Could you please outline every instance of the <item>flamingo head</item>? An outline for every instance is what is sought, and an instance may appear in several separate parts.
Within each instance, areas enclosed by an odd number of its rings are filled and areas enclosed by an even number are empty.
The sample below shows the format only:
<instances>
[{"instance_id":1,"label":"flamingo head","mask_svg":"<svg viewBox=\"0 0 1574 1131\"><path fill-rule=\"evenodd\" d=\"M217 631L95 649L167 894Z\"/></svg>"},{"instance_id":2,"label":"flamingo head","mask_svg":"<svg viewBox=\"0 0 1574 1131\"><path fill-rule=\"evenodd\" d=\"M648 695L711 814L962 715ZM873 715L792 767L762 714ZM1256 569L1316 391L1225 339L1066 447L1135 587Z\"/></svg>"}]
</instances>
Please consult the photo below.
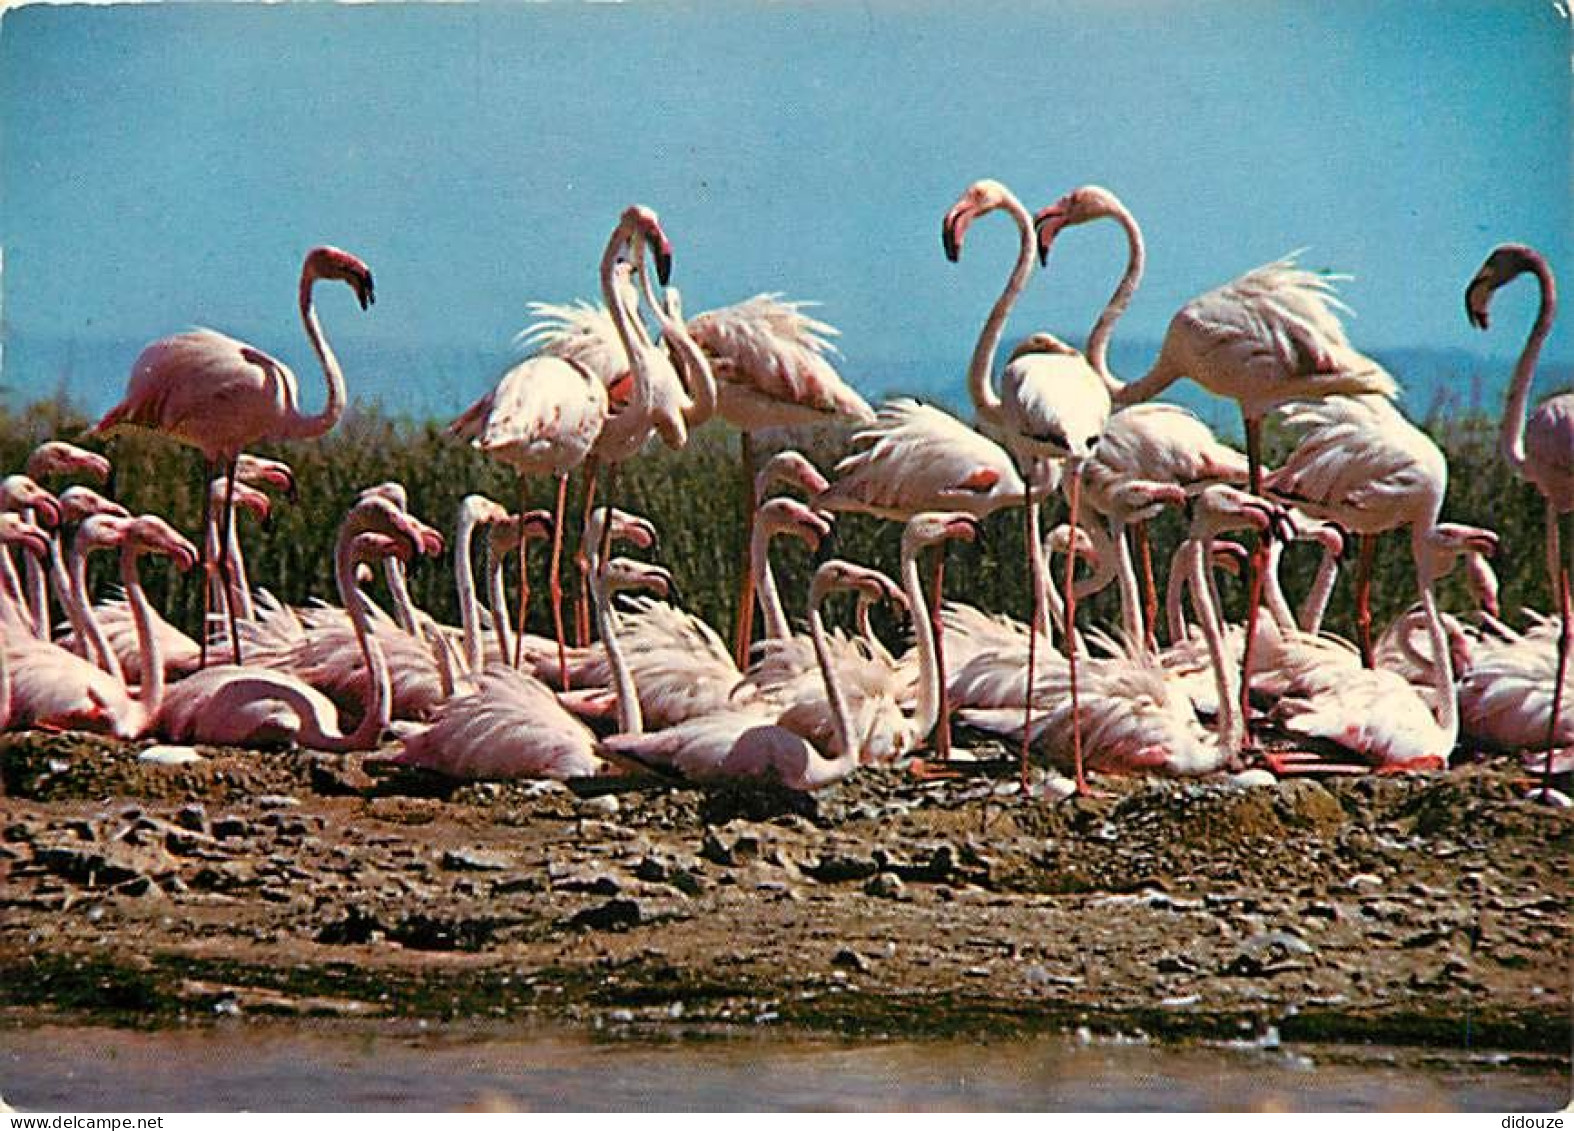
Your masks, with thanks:
<instances>
[{"instance_id":1,"label":"flamingo head","mask_svg":"<svg viewBox=\"0 0 1574 1131\"><path fill-rule=\"evenodd\" d=\"M665 599L674 598L677 592L675 582L670 572L662 567L622 557L615 557L607 561L603 583L608 592L637 589L650 591Z\"/></svg>"},{"instance_id":2,"label":"flamingo head","mask_svg":"<svg viewBox=\"0 0 1574 1131\"><path fill-rule=\"evenodd\" d=\"M821 564L816 571L811 585L810 602L812 608L832 590L847 590L856 593L860 601L871 603L884 600L905 609L908 603L900 588L885 574L844 560L832 558Z\"/></svg>"},{"instance_id":3,"label":"flamingo head","mask_svg":"<svg viewBox=\"0 0 1574 1131\"><path fill-rule=\"evenodd\" d=\"M363 311L375 302L373 279L370 268L355 255L332 246L321 245L308 252L302 271L302 303L304 308L312 283L319 279L337 279L351 286Z\"/></svg>"},{"instance_id":4,"label":"flamingo head","mask_svg":"<svg viewBox=\"0 0 1574 1131\"><path fill-rule=\"evenodd\" d=\"M782 497L769 500L759 508L758 523L769 538L781 534L788 534L805 542L813 550L817 550L822 539L831 534L831 523L820 513L793 499Z\"/></svg>"},{"instance_id":5,"label":"flamingo head","mask_svg":"<svg viewBox=\"0 0 1574 1131\"><path fill-rule=\"evenodd\" d=\"M1065 555L1074 541L1078 558L1096 564L1099 557L1098 548L1085 529L1080 526L1072 527L1066 523L1061 523L1049 531L1045 539L1045 550L1049 555Z\"/></svg>"},{"instance_id":6,"label":"flamingo head","mask_svg":"<svg viewBox=\"0 0 1574 1131\"><path fill-rule=\"evenodd\" d=\"M157 515L144 515L130 521L122 536L122 544L136 553L155 553L169 557L180 572L185 572L198 562L198 554L193 544Z\"/></svg>"},{"instance_id":7,"label":"flamingo head","mask_svg":"<svg viewBox=\"0 0 1574 1131\"><path fill-rule=\"evenodd\" d=\"M297 484L291 467L282 461L242 453L236 460L236 480L253 487L263 487L282 492L292 504L298 500Z\"/></svg>"},{"instance_id":8,"label":"flamingo head","mask_svg":"<svg viewBox=\"0 0 1574 1131\"><path fill-rule=\"evenodd\" d=\"M402 483L390 480L364 488L357 497L357 505L369 499L376 498L386 499L402 510L407 510L409 506L408 491Z\"/></svg>"},{"instance_id":9,"label":"flamingo head","mask_svg":"<svg viewBox=\"0 0 1574 1131\"><path fill-rule=\"evenodd\" d=\"M672 261L672 250L670 242L662 227L655 211L647 206L636 204L625 209L619 227L638 244L649 247L655 260L657 280L665 287L670 279Z\"/></svg>"},{"instance_id":10,"label":"flamingo head","mask_svg":"<svg viewBox=\"0 0 1574 1131\"><path fill-rule=\"evenodd\" d=\"M230 497L235 507L245 511L260 522L266 523L271 515L271 499L264 492L241 481L237 477ZM210 484L210 500L215 513L223 506L226 494L230 489L226 478L221 476L212 480Z\"/></svg>"},{"instance_id":11,"label":"flamingo head","mask_svg":"<svg viewBox=\"0 0 1574 1131\"><path fill-rule=\"evenodd\" d=\"M461 526L467 522L476 525L492 526L507 521L511 516L505 507L491 499L478 493L471 493L460 501L458 522Z\"/></svg>"},{"instance_id":12,"label":"flamingo head","mask_svg":"<svg viewBox=\"0 0 1574 1131\"><path fill-rule=\"evenodd\" d=\"M26 474L35 479L58 476L79 476L101 484L107 481L110 471L110 461L103 456L63 441L51 440L42 444L31 453L25 467Z\"/></svg>"},{"instance_id":13,"label":"flamingo head","mask_svg":"<svg viewBox=\"0 0 1574 1131\"><path fill-rule=\"evenodd\" d=\"M61 492L58 497L62 522L78 523L90 516L100 514L129 518L129 512L122 505L106 498L90 488L75 484Z\"/></svg>"},{"instance_id":14,"label":"flamingo head","mask_svg":"<svg viewBox=\"0 0 1574 1131\"><path fill-rule=\"evenodd\" d=\"M902 542L904 554L912 553L923 547L953 540L975 542L981 537L981 525L975 517L961 512L921 512L910 519L904 531Z\"/></svg>"},{"instance_id":15,"label":"flamingo head","mask_svg":"<svg viewBox=\"0 0 1574 1131\"><path fill-rule=\"evenodd\" d=\"M1113 193L1097 185L1084 185L1071 191L1037 213L1034 220L1040 264L1046 264L1053 241L1064 228L1081 224L1121 212L1123 207Z\"/></svg>"},{"instance_id":16,"label":"flamingo head","mask_svg":"<svg viewBox=\"0 0 1574 1131\"><path fill-rule=\"evenodd\" d=\"M349 543L348 552L357 569L357 578L360 578L359 570L371 563L382 559L393 558L407 565L417 553L417 543L403 535L390 535L372 531L357 534Z\"/></svg>"},{"instance_id":17,"label":"flamingo head","mask_svg":"<svg viewBox=\"0 0 1574 1131\"><path fill-rule=\"evenodd\" d=\"M1495 291L1532 267L1536 253L1524 244L1503 244L1493 249L1465 289L1465 303L1467 319L1476 329L1485 330L1489 327L1489 305Z\"/></svg>"},{"instance_id":18,"label":"flamingo head","mask_svg":"<svg viewBox=\"0 0 1574 1131\"><path fill-rule=\"evenodd\" d=\"M616 508L611 508L611 537L629 543L642 550L650 550L657 545L657 533L653 524L647 519ZM601 508L603 514L608 508Z\"/></svg>"},{"instance_id":19,"label":"flamingo head","mask_svg":"<svg viewBox=\"0 0 1574 1131\"><path fill-rule=\"evenodd\" d=\"M959 261L966 230L972 221L1015 198L1001 182L986 178L976 181L966 189L945 215L942 225L942 245L947 259L952 262Z\"/></svg>"},{"instance_id":20,"label":"flamingo head","mask_svg":"<svg viewBox=\"0 0 1574 1131\"><path fill-rule=\"evenodd\" d=\"M104 514L89 516L79 525L73 540L74 552L80 557L85 557L95 551L119 547L135 521L131 516Z\"/></svg>"},{"instance_id":21,"label":"flamingo head","mask_svg":"<svg viewBox=\"0 0 1574 1131\"><path fill-rule=\"evenodd\" d=\"M763 496L774 486L800 487L813 497L828 489L830 483L808 458L795 450L784 450L772 456L756 476L755 484L757 496Z\"/></svg>"},{"instance_id":22,"label":"flamingo head","mask_svg":"<svg viewBox=\"0 0 1574 1131\"><path fill-rule=\"evenodd\" d=\"M1206 488L1191 499L1191 533L1193 537L1208 537L1231 530L1253 529L1260 532L1268 530L1284 513L1281 508L1246 491L1224 484L1215 484Z\"/></svg>"},{"instance_id":23,"label":"flamingo head","mask_svg":"<svg viewBox=\"0 0 1574 1131\"><path fill-rule=\"evenodd\" d=\"M555 522L551 512L544 509L535 509L521 513L518 517L521 538L525 541L552 539L555 529ZM652 527L652 537L654 537L654 532Z\"/></svg>"},{"instance_id":24,"label":"flamingo head","mask_svg":"<svg viewBox=\"0 0 1574 1131\"><path fill-rule=\"evenodd\" d=\"M49 534L34 524L26 521L18 514L11 512L0 513L0 544L19 546L26 552L37 558L42 558L49 553Z\"/></svg>"},{"instance_id":25,"label":"flamingo head","mask_svg":"<svg viewBox=\"0 0 1574 1131\"><path fill-rule=\"evenodd\" d=\"M370 531L408 539L419 552L435 555L442 553L443 537L434 529L413 516L383 494L367 491L351 509L340 529L340 539L352 539L362 533Z\"/></svg>"},{"instance_id":26,"label":"flamingo head","mask_svg":"<svg viewBox=\"0 0 1574 1131\"><path fill-rule=\"evenodd\" d=\"M14 474L0 481L0 509L8 510L33 509L35 523L48 529L57 526L61 518L57 499L26 475Z\"/></svg>"}]
</instances>

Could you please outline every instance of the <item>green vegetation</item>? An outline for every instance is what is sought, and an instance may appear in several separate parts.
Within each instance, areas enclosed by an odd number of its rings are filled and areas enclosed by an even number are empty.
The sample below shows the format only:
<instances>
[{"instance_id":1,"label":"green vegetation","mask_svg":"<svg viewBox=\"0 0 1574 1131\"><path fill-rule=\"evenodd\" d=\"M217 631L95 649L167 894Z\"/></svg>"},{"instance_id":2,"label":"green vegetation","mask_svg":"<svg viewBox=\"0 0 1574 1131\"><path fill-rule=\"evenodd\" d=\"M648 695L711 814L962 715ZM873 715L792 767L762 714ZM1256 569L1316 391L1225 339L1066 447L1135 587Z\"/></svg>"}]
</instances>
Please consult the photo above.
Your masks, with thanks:
<instances>
[{"instance_id":1,"label":"green vegetation","mask_svg":"<svg viewBox=\"0 0 1574 1131\"><path fill-rule=\"evenodd\" d=\"M331 545L337 519L361 487L395 478L407 486L415 513L450 533L459 499L473 490L517 507L520 486L509 471L444 435L441 423L394 420L376 411L358 410L322 441L272 447L262 453L289 460L298 475L300 503L279 503L266 530L241 520L251 579L288 602L332 596ZM661 533L654 557L675 571L685 605L727 633L741 554L741 489L736 432L715 423L698 432L683 453L655 447L620 470L614 487L616 504L651 518ZM1443 518L1492 527L1503 539L1495 567L1501 579L1504 612L1512 622L1523 604L1543 611L1552 608L1543 562L1543 507L1533 489L1515 479L1495 450L1495 421L1479 418L1439 418L1427 426L1449 457L1452 482ZM134 511L160 513L191 535L200 516L197 454L158 437L125 434L106 447L115 464L112 494ZM1021 511L992 518L983 545L953 550L945 580L948 595L1024 617L1030 602L1023 563ZM55 400L0 414L0 468L18 469L33 445L49 437L76 439L89 424L73 407ZM899 531L895 524L845 515L822 552L895 571ZM1380 626L1416 599L1407 538L1389 535L1379 547L1373 609ZM192 580L179 581L161 564L148 566L148 588L176 622L190 629L200 617L200 592ZM411 582L419 603L444 620L457 620L451 571L434 563L420 563ZM785 539L776 558L790 611L801 612L812 558L801 545ZM1286 555L1286 586L1294 601L1304 590L1316 565L1316 547L1299 544ZM1153 540L1161 587L1167 558L1181 536L1184 516L1169 512L1154 524ZM550 631L545 592L545 553L538 545L531 560L533 629ZM804 449L828 474L846 446L846 434L825 434ZM1350 585L1338 586L1327 624L1342 635L1352 632ZM1097 624L1115 623L1116 597L1113 586L1083 607ZM1460 611L1470 605L1458 570L1444 586L1443 607ZM554 485L544 478L525 485L529 506L550 507ZM1243 598L1238 585L1227 585L1227 599L1237 616ZM571 516L583 511L577 479L569 500ZM107 583L112 563L96 566L96 577ZM1270 457L1286 449L1286 437L1270 445ZM1059 521L1063 507L1054 506L1048 521ZM570 522L569 545L574 544L577 520Z\"/></svg>"}]
</instances>

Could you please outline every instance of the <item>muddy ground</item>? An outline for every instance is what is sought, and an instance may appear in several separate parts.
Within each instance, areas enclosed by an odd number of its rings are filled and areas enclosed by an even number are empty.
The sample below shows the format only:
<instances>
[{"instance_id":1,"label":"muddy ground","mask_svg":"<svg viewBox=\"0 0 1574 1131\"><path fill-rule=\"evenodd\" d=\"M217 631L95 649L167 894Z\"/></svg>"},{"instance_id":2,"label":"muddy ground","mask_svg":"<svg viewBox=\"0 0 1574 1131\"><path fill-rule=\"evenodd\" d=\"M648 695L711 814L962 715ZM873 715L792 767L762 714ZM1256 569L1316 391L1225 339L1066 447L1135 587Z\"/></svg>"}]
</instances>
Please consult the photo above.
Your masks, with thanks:
<instances>
[{"instance_id":1,"label":"muddy ground","mask_svg":"<svg viewBox=\"0 0 1574 1131\"><path fill-rule=\"evenodd\" d=\"M868 770L814 798L649 784L574 791L553 783L454 786L352 757L205 750L202 762L172 767L138 761L137 748L73 735L0 738L0 1017L19 1024L61 1019L156 1025L231 1015L554 1019L605 1025L771 1023L877 1035L1077 1029L1170 1038L1283 1038L1519 1049L1567 1065L1570 1030L1569 880L1574 813L1524 802L1522 770L1504 763L1423 776L1291 781L1265 786L1099 780L1100 796L1057 804L1019 799L1010 772L923 783L900 770Z\"/></svg>"}]
</instances>

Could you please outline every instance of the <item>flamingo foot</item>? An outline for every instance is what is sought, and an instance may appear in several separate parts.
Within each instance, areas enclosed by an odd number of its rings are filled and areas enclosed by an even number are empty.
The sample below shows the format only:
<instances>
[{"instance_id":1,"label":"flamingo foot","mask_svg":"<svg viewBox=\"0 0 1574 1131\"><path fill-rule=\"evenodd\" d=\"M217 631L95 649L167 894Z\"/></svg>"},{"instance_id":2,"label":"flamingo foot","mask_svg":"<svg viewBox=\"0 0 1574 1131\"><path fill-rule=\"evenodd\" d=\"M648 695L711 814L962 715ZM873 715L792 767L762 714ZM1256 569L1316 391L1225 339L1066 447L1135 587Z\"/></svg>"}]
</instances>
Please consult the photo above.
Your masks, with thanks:
<instances>
[{"instance_id":1,"label":"flamingo foot","mask_svg":"<svg viewBox=\"0 0 1574 1131\"><path fill-rule=\"evenodd\" d=\"M1416 772L1440 772L1447 768L1446 759L1437 755L1424 755L1416 757L1388 762L1376 768L1375 772L1380 775L1393 775Z\"/></svg>"},{"instance_id":2,"label":"flamingo foot","mask_svg":"<svg viewBox=\"0 0 1574 1131\"><path fill-rule=\"evenodd\" d=\"M919 781L934 781L953 780L961 777L960 772L948 766L943 762L938 764L927 759L914 757L908 764L908 769L910 776Z\"/></svg>"}]
</instances>

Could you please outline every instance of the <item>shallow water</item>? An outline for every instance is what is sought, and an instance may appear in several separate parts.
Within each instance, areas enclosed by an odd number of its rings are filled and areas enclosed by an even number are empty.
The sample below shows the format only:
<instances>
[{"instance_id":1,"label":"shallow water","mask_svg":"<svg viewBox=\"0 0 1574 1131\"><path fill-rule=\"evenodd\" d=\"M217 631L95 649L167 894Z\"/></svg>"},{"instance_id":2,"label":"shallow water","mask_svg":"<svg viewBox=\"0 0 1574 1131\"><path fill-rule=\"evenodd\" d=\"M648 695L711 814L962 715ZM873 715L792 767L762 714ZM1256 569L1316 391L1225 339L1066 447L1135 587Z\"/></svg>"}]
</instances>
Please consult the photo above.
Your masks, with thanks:
<instances>
[{"instance_id":1,"label":"shallow water","mask_svg":"<svg viewBox=\"0 0 1574 1131\"><path fill-rule=\"evenodd\" d=\"M246 1024L150 1032L58 1027L0 1030L0 1095L21 1110L624 1110L629 1109L940 1110L1416 1110L1538 1111L1560 1107L1569 1100L1568 1069L1533 1059L1326 1046L1270 1049L1208 1046L1170 1047L1050 1036L999 1041L851 1042L779 1032L607 1038L560 1028L335 1024Z\"/></svg>"}]
</instances>

